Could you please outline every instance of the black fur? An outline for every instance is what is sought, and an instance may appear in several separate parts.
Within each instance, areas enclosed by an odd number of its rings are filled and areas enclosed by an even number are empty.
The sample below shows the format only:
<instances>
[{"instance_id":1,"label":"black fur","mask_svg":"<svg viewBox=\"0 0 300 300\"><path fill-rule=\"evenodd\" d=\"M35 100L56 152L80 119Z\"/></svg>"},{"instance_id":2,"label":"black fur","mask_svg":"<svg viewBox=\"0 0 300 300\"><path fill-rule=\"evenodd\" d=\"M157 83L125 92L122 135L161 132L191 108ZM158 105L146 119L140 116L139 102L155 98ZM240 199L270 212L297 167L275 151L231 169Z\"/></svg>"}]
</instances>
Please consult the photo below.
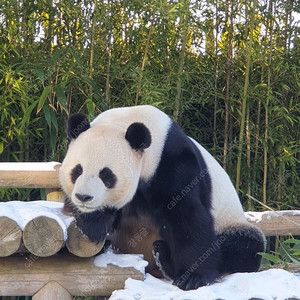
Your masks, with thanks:
<instances>
[{"instance_id":1,"label":"black fur","mask_svg":"<svg viewBox=\"0 0 300 300\"><path fill-rule=\"evenodd\" d=\"M89 129L90 128L90 124L87 118L82 114L74 114L68 119L67 126L67 136L69 140L75 139L83 132Z\"/></svg>"},{"instance_id":2,"label":"black fur","mask_svg":"<svg viewBox=\"0 0 300 300\"><path fill-rule=\"evenodd\" d=\"M117 209L111 207L107 207L102 210L98 210L90 213L84 213L77 210L74 214L78 228L83 232L83 234L87 235L92 242L98 243L103 241L106 237L108 233L112 231L117 214Z\"/></svg>"},{"instance_id":3,"label":"black fur","mask_svg":"<svg viewBox=\"0 0 300 300\"><path fill-rule=\"evenodd\" d=\"M254 272L259 269L262 257L256 253L260 252L264 252L264 240L262 236L257 229L249 227L246 228L236 229L235 230L225 231L220 235L218 235L218 240L220 241L221 245L220 245L222 253L222 262L220 266L220 271L223 273L248 272Z\"/></svg>"},{"instance_id":4,"label":"black fur","mask_svg":"<svg viewBox=\"0 0 300 300\"><path fill-rule=\"evenodd\" d=\"M82 174L83 170L81 165L79 164L78 164L72 169L71 174L71 180L74 185L78 177Z\"/></svg>"},{"instance_id":5,"label":"black fur","mask_svg":"<svg viewBox=\"0 0 300 300\"><path fill-rule=\"evenodd\" d=\"M99 172L99 176L102 181L103 181L104 185L108 188L114 188L115 184L116 186L117 178L115 174L114 174L110 168L106 167Z\"/></svg>"},{"instance_id":6,"label":"black fur","mask_svg":"<svg viewBox=\"0 0 300 300\"><path fill-rule=\"evenodd\" d=\"M150 216L159 227L163 242L154 243L154 253L158 254L160 264L167 275L173 279L175 284L184 289L194 289L213 282L218 276L218 269L221 257L220 249L216 248L211 254L211 249L217 238L213 229L213 219L210 211L211 181L203 158L194 144L174 122L168 134L157 171L151 182L140 182L136 195L130 205L132 211L141 212Z\"/></svg>"},{"instance_id":7,"label":"black fur","mask_svg":"<svg viewBox=\"0 0 300 300\"><path fill-rule=\"evenodd\" d=\"M132 148L136 150L141 150L141 151L149 147L151 143L151 135L149 130L144 124L140 123L132 123L128 128L126 133L125 138L129 143Z\"/></svg>"}]
</instances>

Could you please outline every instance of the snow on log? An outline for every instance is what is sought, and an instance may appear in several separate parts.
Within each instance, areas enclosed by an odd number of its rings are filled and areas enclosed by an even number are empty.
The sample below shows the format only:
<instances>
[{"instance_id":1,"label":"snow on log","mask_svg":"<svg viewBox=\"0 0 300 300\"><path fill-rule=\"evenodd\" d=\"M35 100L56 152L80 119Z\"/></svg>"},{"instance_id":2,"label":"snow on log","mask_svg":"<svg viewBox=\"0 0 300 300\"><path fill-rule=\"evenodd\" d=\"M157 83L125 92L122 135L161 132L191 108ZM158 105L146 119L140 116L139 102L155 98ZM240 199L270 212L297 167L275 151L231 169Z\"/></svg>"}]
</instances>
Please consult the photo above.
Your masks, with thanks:
<instances>
[{"instance_id":1,"label":"snow on log","mask_svg":"<svg viewBox=\"0 0 300 300\"><path fill-rule=\"evenodd\" d=\"M58 179L58 170L61 163L55 162L48 162L40 163L36 162L24 163L10 163L0 163L0 188L58 188L60 187Z\"/></svg>"},{"instance_id":2,"label":"snow on log","mask_svg":"<svg viewBox=\"0 0 300 300\"><path fill-rule=\"evenodd\" d=\"M87 237L83 235L75 225L74 218L66 215L62 213L63 203L43 201L22 202L20 201L10 201L12 202L0 203L0 257L4 257L13 254L20 248L21 240L26 249L35 256L42 257L50 256L56 253L66 244L69 251L78 256L85 257L91 257L101 251L104 243L94 244Z\"/></svg>"},{"instance_id":3,"label":"snow on log","mask_svg":"<svg viewBox=\"0 0 300 300\"><path fill-rule=\"evenodd\" d=\"M300 235L300 210L287 210L283 211L276 211L254 212L246 212L245 214L248 221L259 228L263 231L265 235L269 236L282 235L286 235L290 234L295 235Z\"/></svg>"}]
</instances>

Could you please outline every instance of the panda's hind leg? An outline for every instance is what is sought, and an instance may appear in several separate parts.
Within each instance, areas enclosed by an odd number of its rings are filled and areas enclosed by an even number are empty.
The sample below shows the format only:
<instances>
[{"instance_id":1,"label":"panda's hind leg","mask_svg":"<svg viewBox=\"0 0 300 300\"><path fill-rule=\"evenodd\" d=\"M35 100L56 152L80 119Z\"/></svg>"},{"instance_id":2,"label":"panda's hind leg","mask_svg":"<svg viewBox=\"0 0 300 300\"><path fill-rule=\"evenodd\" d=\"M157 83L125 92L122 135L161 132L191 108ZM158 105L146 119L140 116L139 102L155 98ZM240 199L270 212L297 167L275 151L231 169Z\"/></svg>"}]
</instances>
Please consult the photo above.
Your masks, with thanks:
<instances>
[{"instance_id":1,"label":"panda's hind leg","mask_svg":"<svg viewBox=\"0 0 300 300\"><path fill-rule=\"evenodd\" d=\"M242 226L232 227L224 231L217 236L217 242L220 246L221 251L222 255L222 260L220 268L220 273L250 272L258 271L261 261L261 257L257 252L264 252L265 248L265 238L262 232L258 229L250 225L246 224Z\"/></svg>"},{"instance_id":2,"label":"panda's hind leg","mask_svg":"<svg viewBox=\"0 0 300 300\"><path fill-rule=\"evenodd\" d=\"M171 258L171 254L168 246L166 242L162 240L156 240L153 244L153 256L158 267L163 274L165 278L170 278L170 279L175 277L175 274L173 262Z\"/></svg>"}]
</instances>

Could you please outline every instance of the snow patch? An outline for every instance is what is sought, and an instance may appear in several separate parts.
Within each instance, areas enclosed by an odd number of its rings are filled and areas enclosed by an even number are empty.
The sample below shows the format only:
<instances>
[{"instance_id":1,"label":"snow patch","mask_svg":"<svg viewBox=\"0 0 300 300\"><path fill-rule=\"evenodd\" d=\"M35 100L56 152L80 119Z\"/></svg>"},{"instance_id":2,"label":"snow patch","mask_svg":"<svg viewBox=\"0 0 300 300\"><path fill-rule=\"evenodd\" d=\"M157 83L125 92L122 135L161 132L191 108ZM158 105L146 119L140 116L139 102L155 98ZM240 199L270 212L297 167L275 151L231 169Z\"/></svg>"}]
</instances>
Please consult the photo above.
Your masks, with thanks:
<instances>
[{"instance_id":1,"label":"snow patch","mask_svg":"<svg viewBox=\"0 0 300 300\"><path fill-rule=\"evenodd\" d=\"M148 262L144 260L143 259L143 255L123 254L115 254L111 248L109 248L106 253L101 254L95 257L94 261L94 265L98 267L107 267L108 264L112 264L122 268L125 267L132 267L144 274L145 274L145 268L148 264Z\"/></svg>"},{"instance_id":2,"label":"snow patch","mask_svg":"<svg viewBox=\"0 0 300 300\"><path fill-rule=\"evenodd\" d=\"M61 164L58 162L45 162L41 163L39 162L21 163L23 162L13 163L6 162L4 163L0 163L0 171L56 171L55 168L57 166Z\"/></svg>"},{"instance_id":3,"label":"snow patch","mask_svg":"<svg viewBox=\"0 0 300 300\"><path fill-rule=\"evenodd\" d=\"M248 211L250 212L245 212L245 215L247 219L249 222L258 223L262 222L263 219L268 219L268 220L275 217L281 217L296 216L300 216L300 210L287 210L283 211L270 211L260 212L256 212Z\"/></svg>"},{"instance_id":4,"label":"snow patch","mask_svg":"<svg viewBox=\"0 0 300 300\"><path fill-rule=\"evenodd\" d=\"M238 273L226 276L221 281L209 286L205 286L193 291L183 291L169 282L164 280L160 280L146 273L145 282L132 279L126 280L124 290L115 291L109 299L112 300L130 300L134 299L153 300L182 300L186 299L193 300L197 300L201 299L210 300L220 299L227 300L246 300L254 298L269 300L283 300L289 298L293 298L300 299L300 277L286 271L279 269L270 269L270 270L254 273Z\"/></svg>"}]
</instances>

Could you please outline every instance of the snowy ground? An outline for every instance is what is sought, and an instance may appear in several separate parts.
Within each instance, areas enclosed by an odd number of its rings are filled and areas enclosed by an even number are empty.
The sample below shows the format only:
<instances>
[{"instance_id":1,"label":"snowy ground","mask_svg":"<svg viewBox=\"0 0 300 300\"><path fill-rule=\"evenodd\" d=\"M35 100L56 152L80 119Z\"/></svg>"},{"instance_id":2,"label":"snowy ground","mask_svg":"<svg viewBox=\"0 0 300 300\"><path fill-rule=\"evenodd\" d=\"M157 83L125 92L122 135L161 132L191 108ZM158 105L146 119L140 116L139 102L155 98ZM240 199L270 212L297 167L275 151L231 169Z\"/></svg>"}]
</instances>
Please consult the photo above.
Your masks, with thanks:
<instances>
[{"instance_id":1,"label":"snowy ground","mask_svg":"<svg viewBox=\"0 0 300 300\"><path fill-rule=\"evenodd\" d=\"M147 274L144 282L132 279L128 279L125 283L125 289L116 291L112 295L109 300L131 300L136 299L159 300L197 300L201 299L208 300L224 299L229 300L237 300L258 299L269 300L300 299L300 275L292 274L280 269L273 269L256 273L238 273L227 276L221 282L208 286L203 287L193 291L183 291L173 285L169 282L164 281Z\"/></svg>"},{"instance_id":2,"label":"snowy ground","mask_svg":"<svg viewBox=\"0 0 300 300\"><path fill-rule=\"evenodd\" d=\"M148 274L145 275L145 281L130 279L126 280L124 290L115 291L109 299L112 300L207 300L239 300L258 299L269 300L300 299L300 274L293 274L280 269L273 269L256 273L238 273L226 276L219 282L212 285L203 287L193 291L183 291L173 285L168 281L158 279ZM139 255L129 255L115 254L110 251L95 258L95 264L102 268L107 264L114 264L123 267L131 266L142 271L146 264Z\"/></svg>"},{"instance_id":3,"label":"snowy ground","mask_svg":"<svg viewBox=\"0 0 300 300\"><path fill-rule=\"evenodd\" d=\"M286 271L278 269L274 269L256 273L238 273L227 276L221 282L208 286L203 287L193 291L183 291L168 282L160 280L146 273L145 282L129 279L125 283L125 289L116 291L112 295L109 300L131 300L135 299L160 300L214 300L218 299L235 300L259 299L268 300L300 299L300 275L297 276Z\"/></svg>"}]
</instances>

